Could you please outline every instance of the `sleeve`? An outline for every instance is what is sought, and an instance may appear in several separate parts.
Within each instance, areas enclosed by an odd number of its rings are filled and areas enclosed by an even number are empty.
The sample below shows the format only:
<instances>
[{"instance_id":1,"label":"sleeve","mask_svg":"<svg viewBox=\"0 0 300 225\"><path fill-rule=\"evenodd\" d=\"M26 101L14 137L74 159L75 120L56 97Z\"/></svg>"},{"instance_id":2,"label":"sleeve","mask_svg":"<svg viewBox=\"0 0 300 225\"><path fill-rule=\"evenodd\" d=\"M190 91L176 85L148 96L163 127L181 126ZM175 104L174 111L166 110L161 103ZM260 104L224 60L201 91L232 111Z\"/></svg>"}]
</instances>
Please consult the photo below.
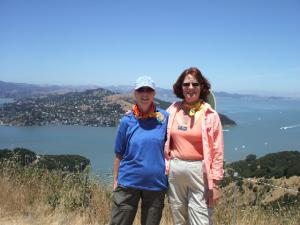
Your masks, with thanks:
<instances>
[{"instance_id":1,"label":"sleeve","mask_svg":"<svg viewBox=\"0 0 300 225\"><path fill-rule=\"evenodd\" d=\"M171 130L170 124L171 120L170 122L170 115L172 111L172 110L174 107L175 103L173 103L167 108L166 112L168 115L167 125L166 132L165 140L164 151L165 159L168 161L170 158L170 128ZM168 165L167 163L166 161L166 165Z\"/></svg>"},{"instance_id":2,"label":"sleeve","mask_svg":"<svg viewBox=\"0 0 300 225\"><path fill-rule=\"evenodd\" d=\"M124 155L127 143L126 137L126 133L128 125L127 120L126 118L123 118L120 123L117 133L115 141L115 146L114 150L116 155L122 156Z\"/></svg>"},{"instance_id":3,"label":"sleeve","mask_svg":"<svg viewBox=\"0 0 300 225\"><path fill-rule=\"evenodd\" d=\"M223 168L224 152L224 147L223 130L221 122L218 114L216 112L214 116L213 137L213 143L212 162L212 178L215 180L222 180L223 178L224 172Z\"/></svg>"}]
</instances>

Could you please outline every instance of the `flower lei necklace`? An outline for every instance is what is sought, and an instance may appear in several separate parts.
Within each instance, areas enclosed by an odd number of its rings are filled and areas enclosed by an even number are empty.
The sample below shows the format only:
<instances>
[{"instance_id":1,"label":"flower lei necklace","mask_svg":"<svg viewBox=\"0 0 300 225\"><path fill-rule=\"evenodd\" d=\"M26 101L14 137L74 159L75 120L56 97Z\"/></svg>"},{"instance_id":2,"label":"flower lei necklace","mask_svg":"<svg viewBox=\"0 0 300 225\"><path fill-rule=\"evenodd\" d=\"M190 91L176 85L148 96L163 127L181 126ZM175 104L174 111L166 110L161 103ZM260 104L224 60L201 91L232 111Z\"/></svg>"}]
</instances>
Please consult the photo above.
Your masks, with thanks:
<instances>
[{"instance_id":1,"label":"flower lei necklace","mask_svg":"<svg viewBox=\"0 0 300 225\"><path fill-rule=\"evenodd\" d=\"M182 108L186 111L187 111L189 116L193 116L195 115L197 111L201 111L204 107L203 101L202 100L198 102L193 104L189 104L184 102L182 104Z\"/></svg>"},{"instance_id":2,"label":"flower lei necklace","mask_svg":"<svg viewBox=\"0 0 300 225\"><path fill-rule=\"evenodd\" d=\"M139 109L137 104L134 105L132 110L134 115L137 119L141 119L156 118L159 123L161 123L164 119L164 117L162 113L156 111L156 108L153 103L152 103L150 107L149 113L142 113Z\"/></svg>"}]
</instances>

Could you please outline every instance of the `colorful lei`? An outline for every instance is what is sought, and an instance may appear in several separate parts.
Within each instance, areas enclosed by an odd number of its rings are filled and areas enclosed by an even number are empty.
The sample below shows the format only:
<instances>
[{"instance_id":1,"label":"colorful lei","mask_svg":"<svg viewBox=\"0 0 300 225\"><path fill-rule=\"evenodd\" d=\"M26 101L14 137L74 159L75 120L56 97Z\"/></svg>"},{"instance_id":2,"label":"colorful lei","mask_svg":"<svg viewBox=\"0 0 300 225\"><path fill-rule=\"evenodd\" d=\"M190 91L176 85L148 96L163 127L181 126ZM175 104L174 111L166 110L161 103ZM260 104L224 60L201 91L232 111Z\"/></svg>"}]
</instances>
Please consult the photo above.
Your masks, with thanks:
<instances>
[{"instance_id":1,"label":"colorful lei","mask_svg":"<svg viewBox=\"0 0 300 225\"><path fill-rule=\"evenodd\" d=\"M150 107L150 112L148 113L142 113L139 109L136 103L135 105L134 105L132 110L133 112L133 113L137 119L141 119L156 118L159 123L163 123L162 122L164 119L164 115L160 112L156 111L156 108L154 104L152 103Z\"/></svg>"}]
</instances>

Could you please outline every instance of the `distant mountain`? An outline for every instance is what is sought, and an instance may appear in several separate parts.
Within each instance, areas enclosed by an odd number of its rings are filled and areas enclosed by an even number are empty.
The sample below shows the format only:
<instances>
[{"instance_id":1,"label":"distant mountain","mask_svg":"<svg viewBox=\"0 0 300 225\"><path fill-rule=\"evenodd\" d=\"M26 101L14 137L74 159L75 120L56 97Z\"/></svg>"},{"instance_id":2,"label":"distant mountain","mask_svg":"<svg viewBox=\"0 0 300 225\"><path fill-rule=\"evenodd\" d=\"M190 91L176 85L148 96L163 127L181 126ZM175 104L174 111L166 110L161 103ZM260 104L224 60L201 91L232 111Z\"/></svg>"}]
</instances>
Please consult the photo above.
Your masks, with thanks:
<instances>
[{"instance_id":1,"label":"distant mountain","mask_svg":"<svg viewBox=\"0 0 300 225\"><path fill-rule=\"evenodd\" d=\"M237 98L255 98L260 97L255 95L241 94L234 93L222 92L215 92L213 93L217 96L215 97L222 97Z\"/></svg>"},{"instance_id":2,"label":"distant mountain","mask_svg":"<svg viewBox=\"0 0 300 225\"><path fill-rule=\"evenodd\" d=\"M51 94L60 94L77 91L83 91L89 89L97 88L100 86L85 85L87 86L70 86L48 85L38 85L23 83L16 83L0 81L0 98L12 98L16 99L20 98L38 96L45 96Z\"/></svg>"},{"instance_id":3,"label":"distant mountain","mask_svg":"<svg viewBox=\"0 0 300 225\"><path fill-rule=\"evenodd\" d=\"M51 87L50 89L46 88L43 88L37 85L28 84L20 83L13 83L0 81L0 97L3 98L17 98L21 96L29 96L33 94L31 93L41 93L45 92L46 89L49 92L54 90L52 89L58 89Z\"/></svg>"},{"instance_id":4,"label":"distant mountain","mask_svg":"<svg viewBox=\"0 0 300 225\"><path fill-rule=\"evenodd\" d=\"M162 100L169 102L171 102L178 101L178 100L171 89L166 89L157 87L156 90L156 95L155 97ZM103 88L110 90L114 92L123 93L129 94L130 92L131 94L134 89L134 86L126 85L120 85L116 86L103 86Z\"/></svg>"},{"instance_id":5,"label":"distant mountain","mask_svg":"<svg viewBox=\"0 0 300 225\"><path fill-rule=\"evenodd\" d=\"M0 111L0 125L30 126L35 125L43 125L58 124L92 126L117 126L120 119L129 108L130 110L134 102L131 94L125 93L122 94L101 88L79 92L70 92L63 94L53 94L42 96L36 96L19 99L14 102L4 104ZM172 103L155 98L155 103L160 107L165 109ZM222 123L225 125L235 125L235 122L223 115L220 115Z\"/></svg>"},{"instance_id":6,"label":"distant mountain","mask_svg":"<svg viewBox=\"0 0 300 225\"><path fill-rule=\"evenodd\" d=\"M213 92L217 99L218 98L225 98L244 99L255 99L259 98L276 99L282 99L287 97L266 96L262 96L245 94L241 94L224 92L215 92L216 91ZM174 94L172 89L168 89L156 87L156 97L165 101L166 101L172 102L180 100ZM103 86L103 88L116 92L123 93L130 93L134 90L134 86L126 85L120 85L118 86Z\"/></svg>"},{"instance_id":7,"label":"distant mountain","mask_svg":"<svg viewBox=\"0 0 300 225\"><path fill-rule=\"evenodd\" d=\"M64 85L65 86L57 85L38 85L23 83L16 83L0 81L0 98L12 98L16 99L20 98L38 96L46 96L50 94L60 94L77 91L81 92L87 90L99 88L107 89L113 92L120 93L132 93L134 87L131 85L104 86L94 85L82 85L78 86ZM156 89L156 98L161 99L164 101L171 102L178 101L178 100L171 89L159 88L158 86ZM262 98L279 99L283 97L272 97L274 96L267 97L263 97L255 95L238 94L234 93L220 92L214 92L216 97L241 98Z\"/></svg>"},{"instance_id":8,"label":"distant mountain","mask_svg":"<svg viewBox=\"0 0 300 225\"><path fill-rule=\"evenodd\" d=\"M129 94L120 94L101 88L97 89L87 90L83 92L71 92L63 94L54 94L43 96L18 99L14 102L4 104L0 111L0 125L8 125L23 126L59 124L70 125L97 126L109 127L110 126L117 126L121 117L123 116L126 111L132 107L133 100ZM156 104L165 109L170 103L155 99Z\"/></svg>"},{"instance_id":9,"label":"distant mountain","mask_svg":"<svg viewBox=\"0 0 300 225\"><path fill-rule=\"evenodd\" d=\"M134 87L135 86L127 85L118 85L116 86L113 85L109 86L103 86L101 87L112 91L118 93L131 93L133 91Z\"/></svg>"}]
</instances>

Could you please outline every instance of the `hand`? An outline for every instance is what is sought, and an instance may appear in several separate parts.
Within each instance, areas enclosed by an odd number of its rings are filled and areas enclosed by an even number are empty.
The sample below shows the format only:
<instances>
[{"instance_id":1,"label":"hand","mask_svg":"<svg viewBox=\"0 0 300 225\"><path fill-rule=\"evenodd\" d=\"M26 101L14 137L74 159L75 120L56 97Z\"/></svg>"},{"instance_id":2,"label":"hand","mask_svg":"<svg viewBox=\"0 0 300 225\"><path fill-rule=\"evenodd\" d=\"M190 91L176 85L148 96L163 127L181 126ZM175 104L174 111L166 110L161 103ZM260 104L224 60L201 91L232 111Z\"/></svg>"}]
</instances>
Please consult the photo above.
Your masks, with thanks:
<instances>
[{"instance_id":1,"label":"hand","mask_svg":"<svg viewBox=\"0 0 300 225\"><path fill-rule=\"evenodd\" d=\"M129 109L129 111L128 109L125 113L126 116L131 115L129 114L133 111Z\"/></svg>"},{"instance_id":2,"label":"hand","mask_svg":"<svg viewBox=\"0 0 300 225\"><path fill-rule=\"evenodd\" d=\"M116 189L118 185L117 181L114 181L113 184L113 190L115 190Z\"/></svg>"},{"instance_id":3,"label":"hand","mask_svg":"<svg viewBox=\"0 0 300 225\"><path fill-rule=\"evenodd\" d=\"M217 202L220 198L221 196L221 192L219 186L214 185L213 189L209 190L208 193L207 198L208 196L208 206L209 208L213 208Z\"/></svg>"},{"instance_id":4,"label":"hand","mask_svg":"<svg viewBox=\"0 0 300 225\"><path fill-rule=\"evenodd\" d=\"M169 160L170 158L170 151L164 151L164 154L165 158Z\"/></svg>"}]
</instances>

